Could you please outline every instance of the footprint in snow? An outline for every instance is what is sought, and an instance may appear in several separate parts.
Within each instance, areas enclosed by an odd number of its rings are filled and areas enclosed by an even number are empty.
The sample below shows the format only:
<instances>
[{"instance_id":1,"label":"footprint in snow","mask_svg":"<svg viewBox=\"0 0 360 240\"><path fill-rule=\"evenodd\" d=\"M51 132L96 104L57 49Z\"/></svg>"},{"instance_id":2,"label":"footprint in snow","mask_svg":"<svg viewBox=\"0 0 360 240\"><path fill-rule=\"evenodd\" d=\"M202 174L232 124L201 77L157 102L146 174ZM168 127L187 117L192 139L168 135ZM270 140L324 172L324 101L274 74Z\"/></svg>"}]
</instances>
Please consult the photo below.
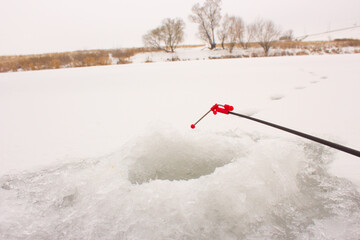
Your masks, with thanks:
<instances>
[{"instance_id":1,"label":"footprint in snow","mask_svg":"<svg viewBox=\"0 0 360 240\"><path fill-rule=\"evenodd\" d=\"M314 80L310 81L311 84L315 84L319 82L320 81Z\"/></svg>"},{"instance_id":2,"label":"footprint in snow","mask_svg":"<svg viewBox=\"0 0 360 240\"><path fill-rule=\"evenodd\" d=\"M307 87L303 86L295 86L294 89L297 90L305 89Z\"/></svg>"},{"instance_id":3,"label":"footprint in snow","mask_svg":"<svg viewBox=\"0 0 360 240\"><path fill-rule=\"evenodd\" d=\"M282 94L274 94L270 96L270 99L273 100L280 100L285 97L284 96L283 94Z\"/></svg>"},{"instance_id":4,"label":"footprint in snow","mask_svg":"<svg viewBox=\"0 0 360 240\"><path fill-rule=\"evenodd\" d=\"M325 76L322 76L321 79L327 79L329 77Z\"/></svg>"}]
</instances>

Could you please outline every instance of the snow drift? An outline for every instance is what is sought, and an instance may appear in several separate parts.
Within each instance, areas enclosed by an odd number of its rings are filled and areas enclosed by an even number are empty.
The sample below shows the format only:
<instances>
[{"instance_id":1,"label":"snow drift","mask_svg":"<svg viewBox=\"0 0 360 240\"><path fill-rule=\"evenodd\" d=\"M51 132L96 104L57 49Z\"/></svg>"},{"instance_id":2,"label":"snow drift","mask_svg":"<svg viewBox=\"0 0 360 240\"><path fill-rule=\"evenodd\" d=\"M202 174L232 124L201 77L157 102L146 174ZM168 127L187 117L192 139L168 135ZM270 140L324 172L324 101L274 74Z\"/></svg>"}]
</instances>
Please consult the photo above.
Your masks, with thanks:
<instances>
[{"instance_id":1,"label":"snow drift","mask_svg":"<svg viewBox=\"0 0 360 240\"><path fill-rule=\"evenodd\" d=\"M332 158L332 152L318 145L268 136L261 137L245 133L229 132L225 134L199 134L195 136L157 130L148 135L130 142L117 152L99 159L91 159L30 173L6 175L0 179L1 189L1 219L0 232L3 239L23 239L29 236L34 239L185 239L261 239L265 238L288 239L334 239L338 238L355 239L360 233L360 197L355 187L348 181L329 174L327 170Z\"/></svg>"}]
</instances>

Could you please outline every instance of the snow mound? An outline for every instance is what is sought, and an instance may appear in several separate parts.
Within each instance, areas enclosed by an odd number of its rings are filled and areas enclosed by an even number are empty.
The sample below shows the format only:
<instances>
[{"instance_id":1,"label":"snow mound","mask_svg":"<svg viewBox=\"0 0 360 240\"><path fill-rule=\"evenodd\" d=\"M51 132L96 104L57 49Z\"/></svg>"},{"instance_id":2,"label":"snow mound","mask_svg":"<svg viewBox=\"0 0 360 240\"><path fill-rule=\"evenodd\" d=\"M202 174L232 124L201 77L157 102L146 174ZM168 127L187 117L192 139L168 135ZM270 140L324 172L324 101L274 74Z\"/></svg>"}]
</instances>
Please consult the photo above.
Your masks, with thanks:
<instances>
[{"instance_id":1,"label":"snow mound","mask_svg":"<svg viewBox=\"0 0 360 240\"><path fill-rule=\"evenodd\" d=\"M155 130L148 134L135 138L114 154L97 159L91 159L42 170L38 172L24 173L3 176L0 180L0 238L5 239L220 239L334 239L356 239L360 233L360 196L351 182L328 174L328 166L332 159L332 152L322 146L275 137L237 131L207 134L201 133L183 135L173 131Z\"/></svg>"}]
</instances>

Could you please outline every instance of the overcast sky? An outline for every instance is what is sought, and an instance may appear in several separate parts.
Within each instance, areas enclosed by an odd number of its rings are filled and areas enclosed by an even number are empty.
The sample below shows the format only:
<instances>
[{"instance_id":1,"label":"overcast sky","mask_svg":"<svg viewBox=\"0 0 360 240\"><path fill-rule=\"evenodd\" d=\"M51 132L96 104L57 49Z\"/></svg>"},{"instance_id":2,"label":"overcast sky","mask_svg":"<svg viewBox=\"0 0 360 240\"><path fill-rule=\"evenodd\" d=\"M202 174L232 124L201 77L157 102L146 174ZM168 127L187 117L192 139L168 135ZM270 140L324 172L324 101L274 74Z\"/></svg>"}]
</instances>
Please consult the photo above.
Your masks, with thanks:
<instances>
[{"instance_id":1,"label":"overcast sky","mask_svg":"<svg viewBox=\"0 0 360 240\"><path fill-rule=\"evenodd\" d=\"M142 36L149 30L158 26L164 18L182 18L186 24L186 44L193 44L202 43L196 36L197 26L189 21L188 17L194 4L198 2L203 3L203 0L73 0L0 0L0 55L26 54L78 50L114 48L135 47L143 47ZM357 25L360 25L360 0L345 0L341 1L315 0L223 0L222 7L222 15L228 14L240 16L247 24L259 17L272 20L284 30L292 29L297 36Z\"/></svg>"}]
</instances>

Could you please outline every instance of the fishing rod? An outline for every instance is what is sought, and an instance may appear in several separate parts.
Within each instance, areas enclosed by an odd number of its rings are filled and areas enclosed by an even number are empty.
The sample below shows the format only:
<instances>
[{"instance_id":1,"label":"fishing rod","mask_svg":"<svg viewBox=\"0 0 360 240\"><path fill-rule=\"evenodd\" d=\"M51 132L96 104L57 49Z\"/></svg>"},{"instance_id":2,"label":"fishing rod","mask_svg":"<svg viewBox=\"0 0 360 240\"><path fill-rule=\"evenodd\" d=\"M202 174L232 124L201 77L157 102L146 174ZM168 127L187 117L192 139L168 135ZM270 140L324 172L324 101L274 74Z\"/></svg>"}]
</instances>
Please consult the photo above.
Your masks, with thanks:
<instances>
[{"instance_id":1,"label":"fishing rod","mask_svg":"<svg viewBox=\"0 0 360 240\"><path fill-rule=\"evenodd\" d=\"M247 119L263 124L282 130L301 137L311 140L338 150L351 154L355 156L360 157L360 151L351 148L335 143L317 137L301 132L288 128L272 123L245 115L233 112L234 108L235 107L225 104L226 105L216 104L215 105L211 107L211 109L196 122L190 126L193 130L197 124L206 116L212 111L215 116L218 112L221 113L226 114L230 114L243 118Z\"/></svg>"}]
</instances>

